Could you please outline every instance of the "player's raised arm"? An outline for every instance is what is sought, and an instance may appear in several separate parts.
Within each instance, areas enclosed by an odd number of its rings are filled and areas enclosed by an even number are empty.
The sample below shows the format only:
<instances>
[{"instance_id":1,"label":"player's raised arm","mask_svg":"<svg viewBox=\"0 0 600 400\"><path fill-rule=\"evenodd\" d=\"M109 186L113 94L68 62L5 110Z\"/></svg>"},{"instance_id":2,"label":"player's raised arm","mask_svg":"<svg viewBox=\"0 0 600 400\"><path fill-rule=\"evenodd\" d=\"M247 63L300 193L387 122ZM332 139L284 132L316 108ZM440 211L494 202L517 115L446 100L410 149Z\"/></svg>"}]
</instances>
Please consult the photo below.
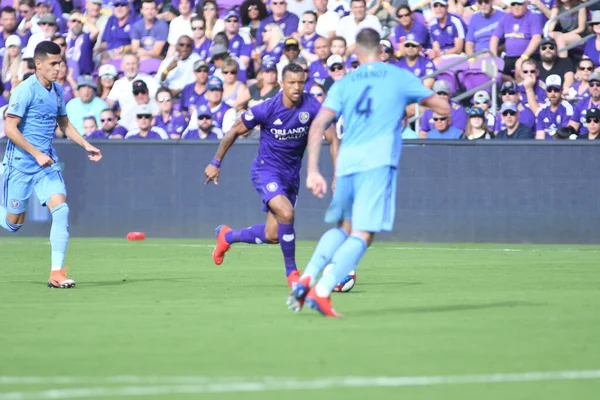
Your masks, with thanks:
<instances>
[{"instance_id":1,"label":"player's raised arm","mask_svg":"<svg viewBox=\"0 0 600 400\"><path fill-rule=\"evenodd\" d=\"M70 122L67 116L58 117L57 121L60 129L65 135L70 140L84 148L89 154L88 156L91 161L97 162L102 159L102 155L100 151L95 147L88 142L77 130Z\"/></svg>"},{"instance_id":2,"label":"player's raised arm","mask_svg":"<svg viewBox=\"0 0 600 400\"><path fill-rule=\"evenodd\" d=\"M249 130L243 122L241 117L236 120L236 121L230 130L226 133L221 142L214 157L205 169L205 174L206 178L205 185L212 181L216 184L218 184L218 180L220 173L220 165L226 153L236 140L240 136L248 132Z\"/></svg>"},{"instance_id":3,"label":"player's raised arm","mask_svg":"<svg viewBox=\"0 0 600 400\"><path fill-rule=\"evenodd\" d=\"M429 108L435 113L446 116L450 115L451 111L450 106L448 100L443 99L436 94L435 94L430 97L424 100L421 104Z\"/></svg>"},{"instance_id":4,"label":"player's raised arm","mask_svg":"<svg viewBox=\"0 0 600 400\"><path fill-rule=\"evenodd\" d=\"M307 169L307 186L313 193L317 197L321 198L327 193L327 183L319 171L318 164L319 157L322 143L322 139L325 134L326 129L331 125L335 118L335 113L327 108L321 108L310 128L309 133L307 149L308 154Z\"/></svg>"},{"instance_id":5,"label":"player's raised arm","mask_svg":"<svg viewBox=\"0 0 600 400\"><path fill-rule=\"evenodd\" d=\"M21 117L14 116L9 113L5 121L5 128L4 132L7 138L13 142L16 145L32 155L40 166L44 167L51 166L54 162L52 158L37 149L30 143L27 140L22 134L18 128L18 126L21 121Z\"/></svg>"}]
</instances>

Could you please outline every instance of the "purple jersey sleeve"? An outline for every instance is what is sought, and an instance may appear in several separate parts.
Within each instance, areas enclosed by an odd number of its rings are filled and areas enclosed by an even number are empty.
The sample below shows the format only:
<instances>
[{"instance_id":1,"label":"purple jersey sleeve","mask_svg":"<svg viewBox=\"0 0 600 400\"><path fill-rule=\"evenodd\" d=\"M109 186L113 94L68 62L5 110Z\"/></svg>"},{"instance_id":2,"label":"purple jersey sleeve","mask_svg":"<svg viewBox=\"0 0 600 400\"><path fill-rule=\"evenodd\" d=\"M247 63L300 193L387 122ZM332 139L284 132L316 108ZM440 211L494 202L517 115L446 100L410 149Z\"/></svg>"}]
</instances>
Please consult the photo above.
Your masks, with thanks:
<instances>
[{"instance_id":1,"label":"purple jersey sleeve","mask_svg":"<svg viewBox=\"0 0 600 400\"><path fill-rule=\"evenodd\" d=\"M268 111L271 101L265 101L253 107L249 110L244 113L241 117L242 121L247 129L252 129L258 125L266 123L269 115Z\"/></svg>"}]
</instances>

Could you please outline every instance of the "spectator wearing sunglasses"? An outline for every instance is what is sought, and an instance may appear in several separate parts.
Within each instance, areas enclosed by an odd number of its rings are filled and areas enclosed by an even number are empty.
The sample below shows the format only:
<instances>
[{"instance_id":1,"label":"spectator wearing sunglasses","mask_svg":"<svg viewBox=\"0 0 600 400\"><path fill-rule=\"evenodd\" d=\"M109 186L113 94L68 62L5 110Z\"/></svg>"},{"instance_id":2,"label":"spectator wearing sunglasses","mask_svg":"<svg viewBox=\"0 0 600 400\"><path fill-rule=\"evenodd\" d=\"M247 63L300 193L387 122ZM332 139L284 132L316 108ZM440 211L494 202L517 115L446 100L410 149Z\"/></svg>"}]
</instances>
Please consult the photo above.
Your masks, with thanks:
<instances>
[{"instance_id":1,"label":"spectator wearing sunglasses","mask_svg":"<svg viewBox=\"0 0 600 400\"><path fill-rule=\"evenodd\" d=\"M233 57L225 60L222 70L223 78L223 101L231 107L237 110L244 108L250 98L250 94L246 85L238 80L237 75L238 77L239 65L238 63Z\"/></svg>"},{"instance_id":2,"label":"spectator wearing sunglasses","mask_svg":"<svg viewBox=\"0 0 600 400\"><path fill-rule=\"evenodd\" d=\"M473 104L473 108L478 108L484 111L485 121L486 119L486 125L490 131L494 132L496 118L490 110L491 104L491 98L490 93L484 90L479 90L481 91L476 92L472 100Z\"/></svg>"},{"instance_id":3,"label":"spectator wearing sunglasses","mask_svg":"<svg viewBox=\"0 0 600 400\"><path fill-rule=\"evenodd\" d=\"M399 63L394 54L394 49L392 44L389 39L380 39L380 50L381 48L380 58L381 62L399 67Z\"/></svg>"},{"instance_id":4,"label":"spectator wearing sunglasses","mask_svg":"<svg viewBox=\"0 0 600 400\"><path fill-rule=\"evenodd\" d=\"M156 95L156 101L158 104L159 112L154 119L155 126L162 128L167 133L171 139L176 139L180 138L182 134L187 127L187 122L184 116L180 112L173 109L173 97L168 89L163 87L159 89Z\"/></svg>"},{"instance_id":5,"label":"spectator wearing sunglasses","mask_svg":"<svg viewBox=\"0 0 600 400\"><path fill-rule=\"evenodd\" d=\"M504 128L497 133L495 139L509 140L516 139L533 139L533 130L519 121L519 110L516 103L510 102L504 102L501 107L500 114L503 121Z\"/></svg>"},{"instance_id":6,"label":"spectator wearing sunglasses","mask_svg":"<svg viewBox=\"0 0 600 400\"><path fill-rule=\"evenodd\" d=\"M205 22L202 18L198 16L194 16L191 20L191 25L193 44L194 44L193 51L194 53L198 54L201 60L207 60L210 54L210 49L212 44L211 40L206 37L205 30Z\"/></svg>"},{"instance_id":7,"label":"spectator wearing sunglasses","mask_svg":"<svg viewBox=\"0 0 600 400\"><path fill-rule=\"evenodd\" d=\"M467 120L467 114L465 108L451 100L451 90L449 82L442 80L437 80L433 85L433 91L440 97L447 100L450 106L451 113L450 115L453 126L462 132L466 128ZM427 138L427 133L433 129L434 124L433 113L430 109L426 109L422 114L420 128L420 138L424 139Z\"/></svg>"},{"instance_id":8,"label":"spectator wearing sunglasses","mask_svg":"<svg viewBox=\"0 0 600 400\"><path fill-rule=\"evenodd\" d=\"M117 124L117 118L113 110L109 109L104 109L100 114L100 129L93 132L86 136L87 139L123 139L127 133L127 129Z\"/></svg>"},{"instance_id":9,"label":"spectator wearing sunglasses","mask_svg":"<svg viewBox=\"0 0 600 400\"><path fill-rule=\"evenodd\" d=\"M99 49L101 45L101 39L104 33L109 17L106 13L102 13L101 11L103 4L103 0L87 0L85 3L85 12L83 17L84 27L84 33L91 33L90 26L93 25L99 32L94 48L94 55L96 56L100 54ZM99 61L98 57L95 61Z\"/></svg>"},{"instance_id":10,"label":"spectator wearing sunglasses","mask_svg":"<svg viewBox=\"0 0 600 400\"><path fill-rule=\"evenodd\" d=\"M396 16L399 22L394 29L393 33L390 35L390 39L395 45L398 51L402 53L403 49L401 43L406 40L416 41L419 46L424 48L430 45L429 33L425 25L420 22L415 20L413 13L408 5L400 5L396 11Z\"/></svg>"},{"instance_id":11,"label":"spectator wearing sunglasses","mask_svg":"<svg viewBox=\"0 0 600 400\"><path fill-rule=\"evenodd\" d=\"M253 42L256 42L256 36L260 22L268 16L268 12L266 8L265 3L261 0L245 0L240 7L240 14L241 22L242 26L248 28Z\"/></svg>"},{"instance_id":12,"label":"spectator wearing sunglasses","mask_svg":"<svg viewBox=\"0 0 600 400\"><path fill-rule=\"evenodd\" d=\"M578 136L578 139L591 140L600 140L600 109L596 108L592 108L587 111L586 120L586 124L588 131L586 134Z\"/></svg>"},{"instance_id":13,"label":"spectator wearing sunglasses","mask_svg":"<svg viewBox=\"0 0 600 400\"><path fill-rule=\"evenodd\" d=\"M432 0L433 10L435 16L430 25L431 49L426 52L429 58L433 60L439 61L441 57L448 55L458 55L462 53L464 49L464 43L466 35L466 25L462 19L457 15L448 12L448 4L446 0Z\"/></svg>"},{"instance_id":14,"label":"spectator wearing sunglasses","mask_svg":"<svg viewBox=\"0 0 600 400\"><path fill-rule=\"evenodd\" d=\"M490 49L494 55L500 56L500 52L498 50L500 41L505 40L505 53L503 74L507 76L513 76L514 71L520 69L522 62L532 57L538 48L542 37L542 28L538 16L534 14L527 9L527 0L511 0L510 5L510 12L506 13L500 21L495 30L490 41Z\"/></svg>"},{"instance_id":15,"label":"spectator wearing sunglasses","mask_svg":"<svg viewBox=\"0 0 600 400\"><path fill-rule=\"evenodd\" d=\"M39 43L43 41L50 40L57 34L59 27L57 22L57 18L54 14L47 13L40 18L38 22L39 27L39 31L31 35L28 40L22 42L27 45L22 47L25 47L25 52L29 53L33 53L36 47ZM65 50L66 53L66 47Z\"/></svg>"},{"instance_id":16,"label":"spectator wearing sunglasses","mask_svg":"<svg viewBox=\"0 0 600 400\"><path fill-rule=\"evenodd\" d=\"M101 44L97 51L103 52L103 60L121 59L130 49L132 28L135 22L137 22L140 18L137 14L133 12L127 0L115 0L113 3L113 15L109 17L103 34L101 38Z\"/></svg>"},{"instance_id":17,"label":"spectator wearing sunglasses","mask_svg":"<svg viewBox=\"0 0 600 400\"><path fill-rule=\"evenodd\" d=\"M577 131L579 135L586 135L588 131L586 124L586 116L589 109L596 108L600 108L600 73L595 72L590 75L589 81L590 89L589 87L590 98L579 101L575 107L573 115L568 125L571 126Z\"/></svg>"},{"instance_id":18,"label":"spectator wearing sunglasses","mask_svg":"<svg viewBox=\"0 0 600 400\"><path fill-rule=\"evenodd\" d=\"M264 45L259 48L254 49L253 53L255 61L255 70L259 70L261 63L268 61L278 64L280 60L283 52L285 38L279 25L273 23L266 26L262 33L263 41Z\"/></svg>"},{"instance_id":19,"label":"spectator wearing sunglasses","mask_svg":"<svg viewBox=\"0 0 600 400\"><path fill-rule=\"evenodd\" d=\"M194 72L195 82L189 84L185 86L181 94L180 109L186 116L190 115L193 109L201 105L207 103L204 96L206 93L206 87L209 77L209 67L206 61L202 60L199 60L194 63Z\"/></svg>"},{"instance_id":20,"label":"spectator wearing sunglasses","mask_svg":"<svg viewBox=\"0 0 600 400\"><path fill-rule=\"evenodd\" d=\"M407 69L419 78L432 74L436 70L434 62L420 54L421 45L416 39L412 38L412 34L409 34L401 45L403 48L402 52L404 56L398 60L397 65L401 68ZM432 88L436 78L428 78L423 80L423 84L428 88Z\"/></svg>"},{"instance_id":21,"label":"spectator wearing sunglasses","mask_svg":"<svg viewBox=\"0 0 600 400\"><path fill-rule=\"evenodd\" d=\"M139 104L135 110L135 115L137 122L137 128L129 130L124 139L157 139L168 140L169 138L168 134L161 128L157 126L153 126L153 118L152 111L149 105L145 104Z\"/></svg>"},{"instance_id":22,"label":"spectator wearing sunglasses","mask_svg":"<svg viewBox=\"0 0 600 400\"><path fill-rule=\"evenodd\" d=\"M532 111L521 102L521 95L516 84L512 81L508 81L503 84L501 88L501 99L503 103L513 103L519 112L519 121L533 132L535 129L535 116ZM494 131L497 133L505 128L504 120L501 116L501 112L496 118L496 123Z\"/></svg>"},{"instance_id":23,"label":"spectator wearing sunglasses","mask_svg":"<svg viewBox=\"0 0 600 400\"><path fill-rule=\"evenodd\" d=\"M90 74L94 71L95 67L93 59L93 49L99 34L99 29L92 24L86 23L91 33L83 33L83 16L79 10L73 10L68 20L69 33L67 37L67 47L66 56L68 65L72 72L73 77L76 78L81 74Z\"/></svg>"},{"instance_id":24,"label":"spectator wearing sunglasses","mask_svg":"<svg viewBox=\"0 0 600 400\"><path fill-rule=\"evenodd\" d=\"M282 80L282 72L285 66L292 63L296 62L298 60L300 53L300 46L298 41L294 38L289 38L284 41L283 55L280 60L277 64L278 72L279 79Z\"/></svg>"},{"instance_id":25,"label":"spectator wearing sunglasses","mask_svg":"<svg viewBox=\"0 0 600 400\"><path fill-rule=\"evenodd\" d=\"M544 81L551 75L558 75L562 77L563 81L563 85L562 92L565 97L568 95L568 90L572 85L574 80L573 65L570 59L566 58L559 58L557 54L557 45L553 38L545 38L541 40L540 49L540 62L538 62L538 69L540 72L539 78Z\"/></svg>"},{"instance_id":26,"label":"spectator wearing sunglasses","mask_svg":"<svg viewBox=\"0 0 600 400\"><path fill-rule=\"evenodd\" d=\"M433 118L433 129L427 132L427 139L460 139L463 134L463 132L452 125L452 120L451 116L447 115L441 115L437 113L433 113L432 120Z\"/></svg>"},{"instance_id":27,"label":"spectator wearing sunglasses","mask_svg":"<svg viewBox=\"0 0 600 400\"><path fill-rule=\"evenodd\" d=\"M593 11L591 19L588 22L589 29L594 36L587 40L585 45L584 52L584 56L590 59L595 65L600 63L600 10L596 11Z\"/></svg>"},{"instance_id":28,"label":"spectator wearing sunglasses","mask_svg":"<svg viewBox=\"0 0 600 400\"><path fill-rule=\"evenodd\" d=\"M310 61L314 61L316 59L315 52L315 42L320 36L316 33L317 15L314 11L311 10L303 12L302 19L298 28L299 37L302 47L302 56ZM312 6L312 1L309 2ZM305 2L308 0L302 0Z\"/></svg>"},{"instance_id":29,"label":"spectator wearing sunglasses","mask_svg":"<svg viewBox=\"0 0 600 400\"><path fill-rule=\"evenodd\" d=\"M231 126L236 117L236 110L223 102L223 81L217 77L213 76L209 78L207 86L207 92L205 96L207 101L206 104L210 110L213 116L213 124L218 128L226 132Z\"/></svg>"},{"instance_id":30,"label":"spectator wearing sunglasses","mask_svg":"<svg viewBox=\"0 0 600 400\"><path fill-rule=\"evenodd\" d=\"M530 59L523 62L519 72L522 80L522 83L518 85L518 89L521 95L521 101L531 109L534 114L538 111L539 105L544 103L547 97L544 82L539 79L539 72L537 67L537 63L533 60ZM528 88L531 88L531 93L533 96L533 102L530 98Z\"/></svg>"},{"instance_id":31,"label":"spectator wearing sunglasses","mask_svg":"<svg viewBox=\"0 0 600 400\"><path fill-rule=\"evenodd\" d=\"M230 11L224 16L225 25L225 29L224 31L227 36L229 43L228 49L231 56L235 57L239 64L238 80L245 83L247 79L247 71L250 65L252 51L254 46L248 34L240 35L240 18L237 11Z\"/></svg>"},{"instance_id":32,"label":"spectator wearing sunglasses","mask_svg":"<svg viewBox=\"0 0 600 400\"><path fill-rule=\"evenodd\" d=\"M561 95L562 85L562 79L557 75L552 75L547 78L545 83L547 94L547 100L538 110L536 114L536 139L553 139L558 128L566 127L572 117L574 110L573 106L567 101L562 99Z\"/></svg>"},{"instance_id":33,"label":"spectator wearing sunglasses","mask_svg":"<svg viewBox=\"0 0 600 400\"><path fill-rule=\"evenodd\" d=\"M205 22L205 33L207 37L212 40L214 35L224 29L224 21L219 18L219 10L217 4L215 0L207 0L203 2L198 2L198 4L202 6L199 10Z\"/></svg>"},{"instance_id":34,"label":"spectator wearing sunglasses","mask_svg":"<svg viewBox=\"0 0 600 400\"><path fill-rule=\"evenodd\" d=\"M143 0L140 12L144 18L134 23L131 34L131 50L137 54L140 60L155 59L160 58L168 38L169 27L166 22L157 18L157 5L156 0Z\"/></svg>"},{"instance_id":35,"label":"spectator wearing sunglasses","mask_svg":"<svg viewBox=\"0 0 600 400\"><path fill-rule=\"evenodd\" d=\"M343 78L346 74L346 67L344 62L341 56L337 55L333 55L328 58L327 64L329 71L329 77L324 81L323 85L326 91L329 91L332 85L337 81Z\"/></svg>"},{"instance_id":36,"label":"spectator wearing sunglasses","mask_svg":"<svg viewBox=\"0 0 600 400\"><path fill-rule=\"evenodd\" d=\"M591 74L594 70L594 63L589 59L585 58L580 60L577 67L577 71L575 75L575 80L573 84L569 90L568 94L566 98L571 101L580 101L589 98L589 79Z\"/></svg>"},{"instance_id":37,"label":"spectator wearing sunglasses","mask_svg":"<svg viewBox=\"0 0 600 400\"><path fill-rule=\"evenodd\" d=\"M476 3L480 12L474 14L469 21L465 43L465 53L469 55L482 50L489 49L490 41L493 34L501 19L504 17L505 13L494 8L493 0L477 0Z\"/></svg>"},{"instance_id":38,"label":"spectator wearing sunglasses","mask_svg":"<svg viewBox=\"0 0 600 400\"><path fill-rule=\"evenodd\" d=\"M177 48L175 56L165 58L160 65L155 78L162 86L166 86L170 90L173 97L178 96L186 85L193 83L195 79L193 72L195 63L200 60L200 56L192 52L193 44L191 37L184 35L178 39L176 46Z\"/></svg>"},{"instance_id":39,"label":"spectator wearing sunglasses","mask_svg":"<svg viewBox=\"0 0 600 400\"><path fill-rule=\"evenodd\" d=\"M267 16L264 20L262 20L258 29L256 39L256 45L259 46L263 45L262 32L269 23L277 23L283 31L285 37L291 36L297 29L299 24L299 20L298 16L287 11L287 2L284 0L272 0L270 4L271 15Z\"/></svg>"},{"instance_id":40,"label":"spectator wearing sunglasses","mask_svg":"<svg viewBox=\"0 0 600 400\"><path fill-rule=\"evenodd\" d=\"M461 139L473 140L486 139L491 139L495 136L493 132L486 124L485 116L485 112L482 108L472 107L467 112L469 118L468 119L467 126L464 133L461 137Z\"/></svg>"},{"instance_id":41,"label":"spectator wearing sunglasses","mask_svg":"<svg viewBox=\"0 0 600 400\"><path fill-rule=\"evenodd\" d=\"M181 138L185 140L192 140L216 139L221 140L223 137L223 131L214 125L213 120L213 116L207 105L202 105L198 108L197 115L197 127L193 129L187 129L184 133Z\"/></svg>"}]
</instances>

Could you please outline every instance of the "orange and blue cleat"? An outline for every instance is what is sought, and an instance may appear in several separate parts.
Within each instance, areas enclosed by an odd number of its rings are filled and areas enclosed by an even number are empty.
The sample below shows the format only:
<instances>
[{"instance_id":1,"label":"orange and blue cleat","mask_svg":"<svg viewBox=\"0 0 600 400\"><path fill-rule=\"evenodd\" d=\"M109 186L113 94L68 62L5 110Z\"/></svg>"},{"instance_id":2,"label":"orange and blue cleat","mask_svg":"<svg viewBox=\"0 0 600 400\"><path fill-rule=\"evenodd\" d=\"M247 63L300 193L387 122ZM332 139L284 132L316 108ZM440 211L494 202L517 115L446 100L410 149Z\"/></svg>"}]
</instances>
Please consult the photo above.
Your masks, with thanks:
<instances>
[{"instance_id":1,"label":"orange and blue cleat","mask_svg":"<svg viewBox=\"0 0 600 400\"><path fill-rule=\"evenodd\" d=\"M76 284L74 280L67 278L66 273L69 267L66 267L60 270L51 271L50 277L47 284L49 288L61 288L65 289L70 288L74 288Z\"/></svg>"},{"instance_id":2,"label":"orange and blue cleat","mask_svg":"<svg viewBox=\"0 0 600 400\"><path fill-rule=\"evenodd\" d=\"M308 293L305 300L307 305L311 308L317 311L323 315L323 316L336 318L343 317L343 315L336 312L331 305L331 296L325 297L321 297L317 296L314 286Z\"/></svg>"},{"instance_id":3,"label":"orange and blue cleat","mask_svg":"<svg viewBox=\"0 0 600 400\"><path fill-rule=\"evenodd\" d=\"M231 246L225 239L226 233L230 232L231 228L226 225L219 225L215 230L217 238L217 243L214 249L212 254L213 256L213 260L216 265L221 265L224 259L225 253L229 250Z\"/></svg>"},{"instance_id":4,"label":"orange and blue cleat","mask_svg":"<svg viewBox=\"0 0 600 400\"><path fill-rule=\"evenodd\" d=\"M305 301L305 299L310 289L310 275L300 279L292 288L292 290L286 302L289 309L295 312L301 311Z\"/></svg>"},{"instance_id":5,"label":"orange and blue cleat","mask_svg":"<svg viewBox=\"0 0 600 400\"><path fill-rule=\"evenodd\" d=\"M293 270L287 278L288 285L290 288L294 288L295 285L299 282L300 278L300 272L297 270Z\"/></svg>"}]
</instances>

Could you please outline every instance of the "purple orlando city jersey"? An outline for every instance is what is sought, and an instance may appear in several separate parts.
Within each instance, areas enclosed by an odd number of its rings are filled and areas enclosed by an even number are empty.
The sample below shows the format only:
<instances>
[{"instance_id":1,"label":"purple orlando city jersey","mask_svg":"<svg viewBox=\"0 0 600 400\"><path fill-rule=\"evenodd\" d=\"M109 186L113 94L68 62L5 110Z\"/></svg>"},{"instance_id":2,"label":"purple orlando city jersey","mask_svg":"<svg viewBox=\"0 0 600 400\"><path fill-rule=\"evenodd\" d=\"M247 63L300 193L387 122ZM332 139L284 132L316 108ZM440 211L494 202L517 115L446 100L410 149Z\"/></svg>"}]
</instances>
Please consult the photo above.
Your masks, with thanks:
<instances>
[{"instance_id":1,"label":"purple orlando city jersey","mask_svg":"<svg viewBox=\"0 0 600 400\"><path fill-rule=\"evenodd\" d=\"M320 102L304 92L299 106L289 109L283 104L283 93L279 92L276 96L253 107L242 115L241 119L247 129L251 129L258 125L262 126L261 130L258 154L253 163L251 175L253 183L266 205L270 199L280 194L286 196L294 205L299 188L300 180L299 172L301 168L302 160L307 144L309 128L320 108ZM262 209L266 211L266 206Z\"/></svg>"},{"instance_id":2,"label":"purple orlando city jersey","mask_svg":"<svg viewBox=\"0 0 600 400\"><path fill-rule=\"evenodd\" d=\"M167 121L164 121L162 115L155 116L155 126L162 128L169 135L181 135L187 126L187 123L184 117L174 110L169 116Z\"/></svg>"},{"instance_id":3,"label":"purple orlando city jersey","mask_svg":"<svg viewBox=\"0 0 600 400\"><path fill-rule=\"evenodd\" d=\"M404 57L398 60L397 65L399 67L411 71L416 77L420 78L433 73L436 69L432 61L427 58L422 56L418 56L416 64L413 66L409 66L405 58Z\"/></svg>"},{"instance_id":4,"label":"purple orlando city jersey","mask_svg":"<svg viewBox=\"0 0 600 400\"><path fill-rule=\"evenodd\" d=\"M538 111L536 118L536 131L545 131L545 139L553 139L557 129L563 127L567 126L573 114L573 106L564 99L558 106L556 111L552 111L549 103L544 104Z\"/></svg>"},{"instance_id":5,"label":"purple orlando city jersey","mask_svg":"<svg viewBox=\"0 0 600 400\"><path fill-rule=\"evenodd\" d=\"M402 39L408 39L415 40L420 43L422 47L426 48L430 47L430 40L429 33L425 25L417 21L414 21L413 26L407 31L400 23L396 26L394 31L390 37L390 38L396 47L397 48Z\"/></svg>"},{"instance_id":6,"label":"purple orlando city jersey","mask_svg":"<svg viewBox=\"0 0 600 400\"><path fill-rule=\"evenodd\" d=\"M210 50L212 46L212 42L208 39L205 39L197 48L194 42L194 45L193 52L199 55L201 60L206 60L210 54Z\"/></svg>"},{"instance_id":7,"label":"purple orlando city jersey","mask_svg":"<svg viewBox=\"0 0 600 400\"><path fill-rule=\"evenodd\" d=\"M106 27L102 36L101 41L107 44L106 50L110 50L129 45L131 44L131 32L133 25L139 18L132 12L126 22L122 27L119 24L118 20L114 15L110 17L107 22Z\"/></svg>"},{"instance_id":8,"label":"purple orlando city jersey","mask_svg":"<svg viewBox=\"0 0 600 400\"><path fill-rule=\"evenodd\" d=\"M301 37L301 43L302 47L311 53L314 54L314 49L315 41L320 37L319 35L315 33L312 37L308 38L304 36Z\"/></svg>"},{"instance_id":9,"label":"purple orlando city jersey","mask_svg":"<svg viewBox=\"0 0 600 400\"><path fill-rule=\"evenodd\" d=\"M208 103L205 97L206 89L201 93L197 93L195 90L196 83L190 83L184 87L181 93L180 110L186 112L190 112L190 107L198 107L203 104Z\"/></svg>"},{"instance_id":10,"label":"purple orlando city jersey","mask_svg":"<svg viewBox=\"0 0 600 400\"><path fill-rule=\"evenodd\" d=\"M581 135L587 135L589 131L587 127L586 119L587 111L592 108L596 108L600 107L600 102L597 104L594 103L592 98L591 98L581 100L576 104L571 120L580 124L578 133L581 137Z\"/></svg>"},{"instance_id":11,"label":"purple orlando city jersey","mask_svg":"<svg viewBox=\"0 0 600 400\"><path fill-rule=\"evenodd\" d=\"M483 16L483 14L479 13L474 14L470 19L466 37L466 41L474 44L474 51L478 52L489 48L490 40L496 28L504 16L504 12L498 10L494 10L494 13L488 17Z\"/></svg>"},{"instance_id":12,"label":"purple orlando city jersey","mask_svg":"<svg viewBox=\"0 0 600 400\"><path fill-rule=\"evenodd\" d=\"M434 19L430 27L430 38L431 44L438 42L441 50L445 50L453 48L455 39L465 39L466 35L466 25L462 19L458 16L453 14L448 14L445 26L442 28L438 19Z\"/></svg>"},{"instance_id":13,"label":"purple orlando city jersey","mask_svg":"<svg viewBox=\"0 0 600 400\"><path fill-rule=\"evenodd\" d=\"M501 39L505 39L506 56L510 57L517 57L524 53L534 35L542 35L542 28L540 22L539 17L528 10L522 17L516 18L510 13L506 13L499 23L493 35Z\"/></svg>"},{"instance_id":14,"label":"purple orlando city jersey","mask_svg":"<svg viewBox=\"0 0 600 400\"><path fill-rule=\"evenodd\" d=\"M451 102L450 106L451 110L452 125L460 130L465 131L468 117L465 108L456 103ZM434 129L433 118L433 112L429 109L424 111L421 122L420 130L427 132Z\"/></svg>"}]
</instances>

